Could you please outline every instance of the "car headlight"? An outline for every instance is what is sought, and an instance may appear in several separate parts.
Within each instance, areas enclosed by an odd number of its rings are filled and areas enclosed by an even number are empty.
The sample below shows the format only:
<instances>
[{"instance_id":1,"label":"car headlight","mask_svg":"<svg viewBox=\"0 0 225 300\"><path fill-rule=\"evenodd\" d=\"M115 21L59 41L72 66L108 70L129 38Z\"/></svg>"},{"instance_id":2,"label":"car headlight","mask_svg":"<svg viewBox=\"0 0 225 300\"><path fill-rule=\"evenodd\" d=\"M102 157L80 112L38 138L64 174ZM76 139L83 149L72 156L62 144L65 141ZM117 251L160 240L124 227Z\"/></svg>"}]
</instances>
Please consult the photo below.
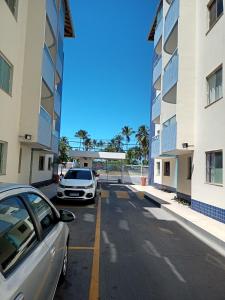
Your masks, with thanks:
<instances>
[{"instance_id":1,"label":"car headlight","mask_svg":"<svg viewBox=\"0 0 225 300\"><path fill-rule=\"evenodd\" d=\"M95 186L92 184L90 185L85 187L86 189L93 188Z\"/></svg>"},{"instance_id":2,"label":"car headlight","mask_svg":"<svg viewBox=\"0 0 225 300\"><path fill-rule=\"evenodd\" d=\"M65 185L61 184L59 184L59 187L64 188L65 188Z\"/></svg>"}]
</instances>

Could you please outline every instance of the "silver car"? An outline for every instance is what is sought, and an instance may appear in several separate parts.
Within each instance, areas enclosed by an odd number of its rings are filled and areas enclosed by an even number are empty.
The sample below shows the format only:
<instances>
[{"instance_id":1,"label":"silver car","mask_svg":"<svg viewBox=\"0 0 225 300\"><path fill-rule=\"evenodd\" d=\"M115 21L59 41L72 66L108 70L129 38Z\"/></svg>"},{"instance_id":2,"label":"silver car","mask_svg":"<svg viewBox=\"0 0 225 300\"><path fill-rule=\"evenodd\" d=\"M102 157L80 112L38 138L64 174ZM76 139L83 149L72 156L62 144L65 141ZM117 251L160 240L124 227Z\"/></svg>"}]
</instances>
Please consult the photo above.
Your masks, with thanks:
<instances>
[{"instance_id":1,"label":"silver car","mask_svg":"<svg viewBox=\"0 0 225 300\"><path fill-rule=\"evenodd\" d=\"M64 210L58 211L46 197L39 191L33 187L27 186L0 183L0 299L5 300L24 300L53 299L58 282L64 280L67 271L68 253L69 231L68 226L64 223L72 221L76 218L71 212Z\"/></svg>"}]
</instances>

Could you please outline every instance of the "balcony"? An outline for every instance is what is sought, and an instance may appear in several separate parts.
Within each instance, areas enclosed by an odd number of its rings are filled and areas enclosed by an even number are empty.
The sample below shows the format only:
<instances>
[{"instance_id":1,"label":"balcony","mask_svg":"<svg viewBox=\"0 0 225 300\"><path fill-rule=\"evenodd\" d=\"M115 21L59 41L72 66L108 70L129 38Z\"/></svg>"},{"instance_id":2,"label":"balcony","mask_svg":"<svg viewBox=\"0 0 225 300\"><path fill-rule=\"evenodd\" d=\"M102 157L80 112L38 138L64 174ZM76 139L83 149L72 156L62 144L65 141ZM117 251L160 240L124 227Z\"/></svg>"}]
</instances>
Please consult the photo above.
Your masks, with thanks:
<instances>
[{"instance_id":1,"label":"balcony","mask_svg":"<svg viewBox=\"0 0 225 300\"><path fill-rule=\"evenodd\" d=\"M178 37L178 28L179 8L179 1L181 0L173 0L168 11L165 19L164 28L164 49L167 53L172 54L177 47Z\"/></svg>"},{"instance_id":2,"label":"balcony","mask_svg":"<svg viewBox=\"0 0 225 300\"><path fill-rule=\"evenodd\" d=\"M176 103L177 93L178 70L178 54L177 50L176 50L166 66L164 70L163 81L163 93L162 100L166 102L175 104Z\"/></svg>"},{"instance_id":3,"label":"balcony","mask_svg":"<svg viewBox=\"0 0 225 300\"><path fill-rule=\"evenodd\" d=\"M170 152L176 150L177 136L177 127L176 116L174 116L174 117L170 119L163 124L163 128L161 138L161 149L162 153L165 153Z\"/></svg>"},{"instance_id":4,"label":"balcony","mask_svg":"<svg viewBox=\"0 0 225 300\"><path fill-rule=\"evenodd\" d=\"M54 100L54 111L59 117L61 113L61 97L58 91L55 91Z\"/></svg>"},{"instance_id":5,"label":"balcony","mask_svg":"<svg viewBox=\"0 0 225 300\"><path fill-rule=\"evenodd\" d=\"M53 153L58 154L59 140L59 132L55 130L53 130L52 133L52 142L51 146Z\"/></svg>"},{"instance_id":6,"label":"balcony","mask_svg":"<svg viewBox=\"0 0 225 300\"><path fill-rule=\"evenodd\" d=\"M157 26L155 30L154 40L154 44L155 52L159 55L161 54L162 50L162 40L163 24L163 18L162 18Z\"/></svg>"},{"instance_id":7,"label":"balcony","mask_svg":"<svg viewBox=\"0 0 225 300\"><path fill-rule=\"evenodd\" d=\"M54 90L54 77L55 71L52 59L48 49L46 45L45 44L43 51L42 68L42 77L50 90L53 92Z\"/></svg>"},{"instance_id":8,"label":"balcony","mask_svg":"<svg viewBox=\"0 0 225 300\"><path fill-rule=\"evenodd\" d=\"M161 82L162 66L162 58L160 55L156 60L154 64L153 75L153 85L156 90L160 90L161 88Z\"/></svg>"},{"instance_id":9,"label":"balcony","mask_svg":"<svg viewBox=\"0 0 225 300\"><path fill-rule=\"evenodd\" d=\"M54 0L47 0L46 3L46 9L47 15L51 25L53 31L56 37L57 35L57 10L55 2L57 1Z\"/></svg>"},{"instance_id":10,"label":"balcony","mask_svg":"<svg viewBox=\"0 0 225 300\"><path fill-rule=\"evenodd\" d=\"M49 147L50 149L51 143L51 136L52 120L50 115L41 105L40 110L39 119L38 138L38 143L46 147Z\"/></svg>"},{"instance_id":11,"label":"balcony","mask_svg":"<svg viewBox=\"0 0 225 300\"><path fill-rule=\"evenodd\" d=\"M160 120L161 108L161 94L160 94L153 100L152 107L152 122L159 124Z\"/></svg>"},{"instance_id":12,"label":"balcony","mask_svg":"<svg viewBox=\"0 0 225 300\"><path fill-rule=\"evenodd\" d=\"M161 136L157 135L152 138L151 149L151 158L155 158L159 156L160 154L160 137Z\"/></svg>"}]
</instances>

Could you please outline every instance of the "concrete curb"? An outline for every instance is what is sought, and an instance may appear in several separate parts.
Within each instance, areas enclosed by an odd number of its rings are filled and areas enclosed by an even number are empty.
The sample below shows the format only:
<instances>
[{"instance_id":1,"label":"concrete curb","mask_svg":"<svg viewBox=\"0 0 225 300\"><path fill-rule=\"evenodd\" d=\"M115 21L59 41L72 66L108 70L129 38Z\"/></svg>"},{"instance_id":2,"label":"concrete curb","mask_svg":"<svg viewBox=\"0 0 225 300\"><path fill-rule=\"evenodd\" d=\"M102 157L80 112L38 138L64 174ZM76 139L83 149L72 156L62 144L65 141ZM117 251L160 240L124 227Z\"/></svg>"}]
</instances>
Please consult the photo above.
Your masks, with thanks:
<instances>
[{"instance_id":1,"label":"concrete curb","mask_svg":"<svg viewBox=\"0 0 225 300\"><path fill-rule=\"evenodd\" d=\"M173 216L180 225L188 231L217 252L223 256L225 256L225 242L222 240L218 238L206 230L202 228L196 224L175 212L173 211L169 208L170 204L170 203L167 202L152 195L148 193L144 193L144 197L153 203L158 207L163 209L165 211ZM157 202L158 198L160 201ZM167 203L161 203L163 202L161 201L165 202Z\"/></svg>"}]
</instances>

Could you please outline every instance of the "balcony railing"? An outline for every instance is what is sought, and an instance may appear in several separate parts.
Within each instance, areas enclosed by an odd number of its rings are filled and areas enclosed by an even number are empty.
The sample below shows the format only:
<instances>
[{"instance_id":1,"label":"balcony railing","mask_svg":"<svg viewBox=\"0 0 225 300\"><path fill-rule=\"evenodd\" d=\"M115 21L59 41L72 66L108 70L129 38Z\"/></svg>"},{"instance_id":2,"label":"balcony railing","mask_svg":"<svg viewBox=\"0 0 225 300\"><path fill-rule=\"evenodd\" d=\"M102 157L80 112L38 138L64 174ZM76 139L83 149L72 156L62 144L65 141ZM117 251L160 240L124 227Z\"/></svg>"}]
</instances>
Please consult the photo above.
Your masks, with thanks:
<instances>
[{"instance_id":1,"label":"balcony railing","mask_svg":"<svg viewBox=\"0 0 225 300\"><path fill-rule=\"evenodd\" d=\"M53 92L54 90L54 77L55 71L52 59L48 49L46 45L45 44L43 51L42 69L42 76L45 82L48 86L51 91Z\"/></svg>"},{"instance_id":2,"label":"balcony railing","mask_svg":"<svg viewBox=\"0 0 225 300\"><path fill-rule=\"evenodd\" d=\"M163 128L161 138L161 147L162 153L168 152L176 150L177 144L176 146L177 140L177 127L176 116L175 116L163 124Z\"/></svg>"},{"instance_id":3,"label":"balcony railing","mask_svg":"<svg viewBox=\"0 0 225 300\"><path fill-rule=\"evenodd\" d=\"M171 33L175 26L178 20L179 16L179 5L180 0L173 0L171 4L169 9L165 18L164 33L164 41L166 42Z\"/></svg>"},{"instance_id":4,"label":"balcony railing","mask_svg":"<svg viewBox=\"0 0 225 300\"><path fill-rule=\"evenodd\" d=\"M160 94L153 100L152 107L152 121L153 121L160 116L161 110L161 94Z\"/></svg>"},{"instance_id":5,"label":"balcony railing","mask_svg":"<svg viewBox=\"0 0 225 300\"><path fill-rule=\"evenodd\" d=\"M163 80L163 100L167 102L174 102L172 101L167 101L164 97L170 90L174 87L178 80L178 53L177 48L166 66L164 70Z\"/></svg>"},{"instance_id":6,"label":"balcony railing","mask_svg":"<svg viewBox=\"0 0 225 300\"><path fill-rule=\"evenodd\" d=\"M155 158L159 156L160 154L160 137L161 136L157 135L152 138L151 149L151 158Z\"/></svg>"},{"instance_id":7,"label":"balcony railing","mask_svg":"<svg viewBox=\"0 0 225 300\"><path fill-rule=\"evenodd\" d=\"M54 110L57 115L60 116L61 112L61 97L58 91L55 91L54 100Z\"/></svg>"},{"instance_id":8,"label":"balcony railing","mask_svg":"<svg viewBox=\"0 0 225 300\"><path fill-rule=\"evenodd\" d=\"M155 84L160 77L162 72L162 58L160 55L155 62L154 64L153 75L153 85L155 85Z\"/></svg>"},{"instance_id":9,"label":"balcony railing","mask_svg":"<svg viewBox=\"0 0 225 300\"><path fill-rule=\"evenodd\" d=\"M59 132L55 130L52 130L52 142L51 146L53 153L57 154L58 153L59 141Z\"/></svg>"},{"instance_id":10,"label":"balcony railing","mask_svg":"<svg viewBox=\"0 0 225 300\"><path fill-rule=\"evenodd\" d=\"M38 136L38 143L47 147L50 147L51 143L51 133L52 123L52 119L49 113L42 107L40 107L39 121Z\"/></svg>"},{"instance_id":11,"label":"balcony railing","mask_svg":"<svg viewBox=\"0 0 225 300\"><path fill-rule=\"evenodd\" d=\"M56 38L57 34L57 14L56 1L54 0L47 0L46 3L46 10L48 17L50 21L51 26L55 35Z\"/></svg>"},{"instance_id":12,"label":"balcony railing","mask_svg":"<svg viewBox=\"0 0 225 300\"><path fill-rule=\"evenodd\" d=\"M163 28L163 18L162 18L157 26L155 30L154 41L154 48L156 47L159 41L162 36Z\"/></svg>"}]
</instances>

